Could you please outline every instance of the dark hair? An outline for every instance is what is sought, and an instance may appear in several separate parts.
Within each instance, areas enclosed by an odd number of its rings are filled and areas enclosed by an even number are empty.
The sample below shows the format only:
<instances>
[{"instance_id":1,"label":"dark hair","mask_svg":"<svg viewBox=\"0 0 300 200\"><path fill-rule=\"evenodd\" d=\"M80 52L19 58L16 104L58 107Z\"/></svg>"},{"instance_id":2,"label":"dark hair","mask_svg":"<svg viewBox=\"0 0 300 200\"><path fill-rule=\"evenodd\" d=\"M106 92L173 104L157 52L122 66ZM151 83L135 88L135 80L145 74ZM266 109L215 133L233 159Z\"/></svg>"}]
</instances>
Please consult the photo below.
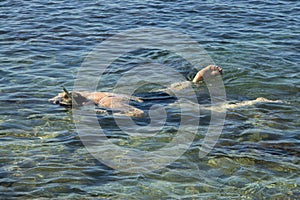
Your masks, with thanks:
<instances>
[{"instance_id":1,"label":"dark hair","mask_svg":"<svg viewBox=\"0 0 300 200\"><path fill-rule=\"evenodd\" d=\"M73 100L75 100L77 105L80 106L81 106L86 102L88 102L88 99L83 96L79 93L75 92L71 92L71 93Z\"/></svg>"}]
</instances>

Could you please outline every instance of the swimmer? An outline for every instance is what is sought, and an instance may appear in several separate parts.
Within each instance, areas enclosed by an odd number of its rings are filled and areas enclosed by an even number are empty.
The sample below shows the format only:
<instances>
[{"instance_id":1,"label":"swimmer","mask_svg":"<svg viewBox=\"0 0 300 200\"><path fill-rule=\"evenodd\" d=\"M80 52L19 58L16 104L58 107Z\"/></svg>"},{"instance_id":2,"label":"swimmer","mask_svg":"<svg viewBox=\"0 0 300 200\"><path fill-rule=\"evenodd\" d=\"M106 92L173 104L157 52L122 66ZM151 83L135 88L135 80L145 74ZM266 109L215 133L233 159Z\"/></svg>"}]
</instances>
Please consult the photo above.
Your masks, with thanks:
<instances>
[{"instance_id":1,"label":"swimmer","mask_svg":"<svg viewBox=\"0 0 300 200\"><path fill-rule=\"evenodd\" d=\"M63 87L64 92L59 94L53 98L49 100L51 103L58 104L62 106L75 106L75 107L93 104L97 105L101 109L97 109L96 112L101 113L106 113L106 109L110 109L116 111L115 113L123 114L127 116L137 117L141 117L145 114L142 110L135 107L129 104L130 101L134 101L140 103L144 101L140 98L135 96L131 96L123 94L118 94L107 92L83 92L75 91L69 92ZM207 78L220 75L222 74L222 68L215 65L209 65L198 72L192 82L197 83Z\"/></svg>"},{"instance_id":2,"label":"swimmer","mask_svg":"<svg viewBox=\"0 0 300 200\"><path fill-rule=\"evenodd\" d=\"M134 117L141 117L145 116L144 111L129 104L129 102L143 103L143 99L132 95L120 94L113 93L109 92L83 92L75 91L69 92L63 87L64 92L60 93L49 101L55 104L58 104L62 106L72 106L76 107L93 104L98 106L97 113L107 113L108 110L114 111L114 114L120 115L124 115ZM171 84L170 88L162 91L172 96L172 90L182 90L187 87L188 87L193 83L198 83L202 81L208 80L214 77L222 75L222 68L218 66L214 65L209 65L198 72L195 76L192 81L189 81ZM254 100L247 101L231 104L233 103L226 103L218 107L218 108L222 110L227 109L233 109L239 107L252 105L261 102L280 102L269 100L261 97ZM196 103L188 102L192 105Z\"/></svg>"}]
</instances>

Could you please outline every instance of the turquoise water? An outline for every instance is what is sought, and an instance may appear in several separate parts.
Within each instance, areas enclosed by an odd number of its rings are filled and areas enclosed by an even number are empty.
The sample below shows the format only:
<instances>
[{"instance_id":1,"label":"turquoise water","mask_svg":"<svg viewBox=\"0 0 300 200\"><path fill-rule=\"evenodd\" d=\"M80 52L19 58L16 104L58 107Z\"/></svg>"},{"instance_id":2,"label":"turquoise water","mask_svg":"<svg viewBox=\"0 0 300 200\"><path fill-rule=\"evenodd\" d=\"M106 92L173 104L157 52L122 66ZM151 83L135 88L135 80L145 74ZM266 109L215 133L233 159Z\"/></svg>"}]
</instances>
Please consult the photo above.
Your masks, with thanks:
<instances>
[{"instance_id":1,"label":"turquoise water","mask_svg":"<svg viewBox=\"0 0 300 200\"><path fill-rule=\"evenodd\" d=\"M134 1L0 1L0 8L0 67L0 193L1 199L33 199L43 198L66 199L294 199L300 199L299 159L300 151L299 116L300 71L299 64L300 34L299 21L300 2L296 1L174 1ZM72 89L76 74L85 58L94 47L115 34L131 28L137 28L142 26L169 28L188 35L202 45L217 64L223 67L224 71L223 79L228 100L244 101L262 97L274 100L281 100L285 103L275 104L262 103L252 106L228 110L223 131L214 149L204 158L200 159L198 155L200 146L208 126L209 114L202 116L199 131L190 147L179 159L162 169L141 174L128 174L119 172L103 164L88 153L77 133L71 110L48 103L48 99L60 92L62 85ZM177 129L167 129L160 135L145 141L139 138L130 140L111 123L112 118L108 116L101 116L106 124L106 130L115 140L117 144L140 149L144 143L149 149L163 146L170 141ZM142 56L167 64L187 75L192 71L191 66L163 52L150 52ZM132 66L131 57L125 57L113 73L113 77L121 76L126 68ZM103 89L108 91L112 88L108 86Z\"/></svg>"}]
</instances>

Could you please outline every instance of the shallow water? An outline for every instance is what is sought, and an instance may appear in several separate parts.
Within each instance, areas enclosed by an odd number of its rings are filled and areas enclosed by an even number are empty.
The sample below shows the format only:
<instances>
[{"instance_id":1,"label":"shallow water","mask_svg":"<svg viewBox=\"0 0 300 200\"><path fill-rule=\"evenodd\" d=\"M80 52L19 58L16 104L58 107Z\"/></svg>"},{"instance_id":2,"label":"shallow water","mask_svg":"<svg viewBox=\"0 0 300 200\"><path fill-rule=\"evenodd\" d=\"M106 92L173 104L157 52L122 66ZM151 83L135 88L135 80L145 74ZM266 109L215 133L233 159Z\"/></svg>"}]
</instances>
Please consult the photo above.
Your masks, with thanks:
<instances>
[{"instance_id":1,"label":"shallow water","mask_svg":"<svg viewBox=\"0 0 300 200\"><path fill-rule=\"evenodd\" d=\"M295 199L300 198L299 160L300 150L299 91L300 70L299 65L300 5L299 1L191 1L136 1L93 2L67 1L0 1L0 15L2 22L0 26L0 145L0 199L66 198L73 199L205 199ZM140 174L132 174L122 173L104 165L90 154L81 142L77 132L71 110L48 103L48 99L60 92L62 86L72 89L77 72L86 56L97 45L111 36L131 28L136 28L140 26L169 28L186 34L201 44L217 64L223 67L224 71L223 79L228 99L240 101L262 97L285 102L280 104L262 103L252 106L228 110L223 131L214 149L204 158L200 159L197 155L209 123L210 115L205 113L200 116L201 121L199 130L187 151L178 159L162 169ZM178 122L174 112L161 134L151 138L130 138L114 125L111 116L99 116L114 144L149 151L160 148L169 142L175 136ZM150 51L121 58L112 69L107 80L114 80L136 64L132 60L138 56L160 62L173 67L187 76L194 72L190 65L163 51ZM112 83L101 87L108 92L113 87ZM138 124L149 123L139 119Z\"/></svg>"}]
</instances>

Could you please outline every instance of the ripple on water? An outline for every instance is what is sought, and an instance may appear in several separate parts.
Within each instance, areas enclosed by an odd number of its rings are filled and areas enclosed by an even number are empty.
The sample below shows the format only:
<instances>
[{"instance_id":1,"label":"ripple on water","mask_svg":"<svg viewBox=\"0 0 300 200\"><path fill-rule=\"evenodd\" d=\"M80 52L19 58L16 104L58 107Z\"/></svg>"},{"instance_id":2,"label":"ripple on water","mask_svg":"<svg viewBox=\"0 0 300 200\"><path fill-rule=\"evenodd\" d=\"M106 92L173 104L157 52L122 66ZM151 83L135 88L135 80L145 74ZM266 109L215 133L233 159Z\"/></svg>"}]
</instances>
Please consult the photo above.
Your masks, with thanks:
<instances>
[{"instance_id":1,"label":"ripple on water","mask_svg":"<svg viewBox=\"0 0 300 200\"><path fill-rule=\"evenodd\" d=\"M299 1L237 1L233 2L207 1L203 2L189 0L185 1L118 1L112 2L36 1L0 1L0 17L3 22L0 26L0 161L0 192L3 199L26 198L113 199L255 199L296 199L300 196L299 163L299 78L299 16ZM48 103L48 99L60 92L63 85L71 91L76 73L85 57L98 44L111 36L124 30L141 26L168 27L188 34L206 49L216 63L224 68L223 78L226 89L228 100L233 101L251 100L261 96L270 99L284 101L277 104L263 103L251 106L228 110L223 131L216 146L208 156L202 159L198 159L198 153L210 121L210 113L201 113L199 132L189 150L176 161L163 169L139 175L120 173L104 165L91 156L83 146L76 131L71 110ZM189 78L196 73L192 66L172 53L162 50L139 50L122 56L109 67L104 84L99 83L98 88L108 91L114 88L117 78L134 67L149 61L158 62L178 70ZM172 140L178 129L178 112L174 111L169 117L168 125L154 138L130 137L118 129L110 116L98 116L107 134L114 143L129 149L135 148L146 151L159 149ZM147 86L138 92L146 92L155 86ZM144 125L149 122L140 120L136 122ZM210 98L203 91L203 98ZM210 101L202 100L206 104Z\"/></svg>"}]
</instances>

